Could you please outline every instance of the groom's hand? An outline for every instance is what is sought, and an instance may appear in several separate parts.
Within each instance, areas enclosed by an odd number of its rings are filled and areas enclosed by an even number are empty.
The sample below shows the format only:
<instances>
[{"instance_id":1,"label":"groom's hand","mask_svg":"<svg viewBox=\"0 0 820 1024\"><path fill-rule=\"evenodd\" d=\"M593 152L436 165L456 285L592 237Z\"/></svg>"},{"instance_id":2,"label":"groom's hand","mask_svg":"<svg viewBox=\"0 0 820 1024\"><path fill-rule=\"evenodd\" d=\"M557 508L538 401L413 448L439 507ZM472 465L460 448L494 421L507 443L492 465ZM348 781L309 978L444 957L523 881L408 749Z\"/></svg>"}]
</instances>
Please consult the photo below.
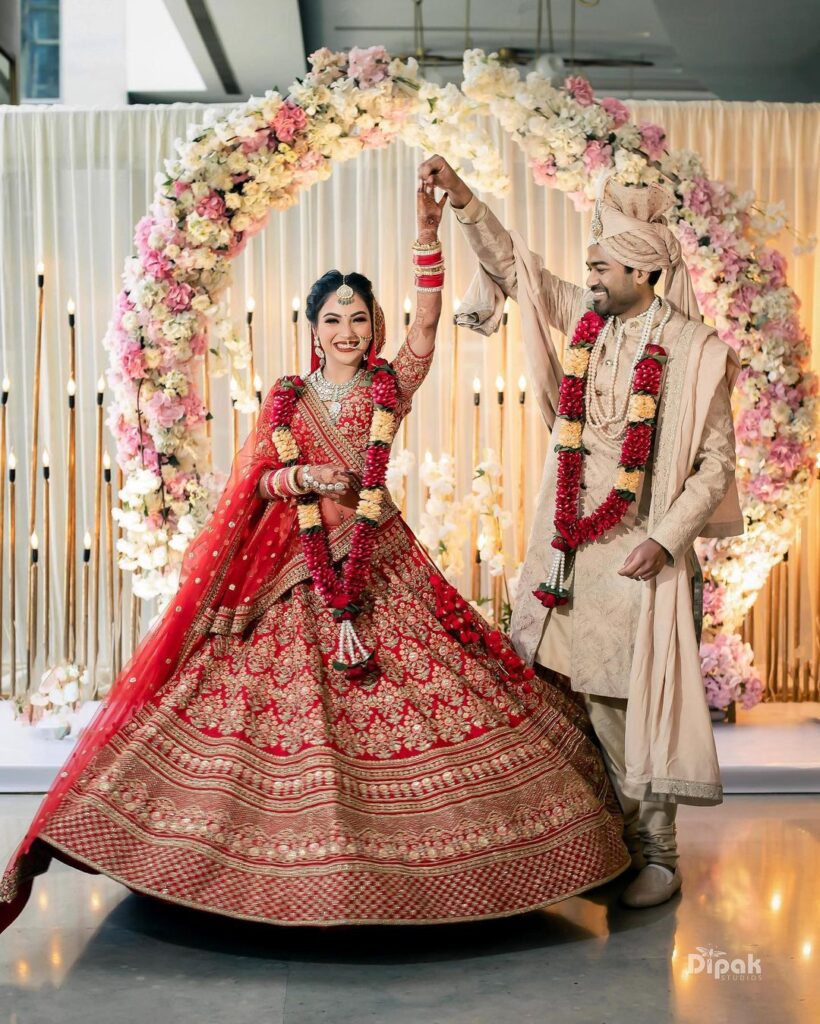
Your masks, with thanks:
<instances>
[{"instance_id":1,"label":"groom's hand","mask_svg":"<svg viewBox=\"0 0 820 1024\"><path fill-rule=\"evenodd\" d=\"M418 171L421 186L432 186L443 190L448 193L450 202L453 207L459 209L467 205L472 198L473 194L471 190L447 162L440 155L434 155L420 165Z\"/></svg>"},{"instance_id":2,"label":"groom's hand","mask_svg":"<svg viewBox=\"0 0 820 1024\"><path fill-rule=\"evenodd\" d=\"M665 548L653 540L648 539L636 547L627 558L623 566L617 571L620 575L641 581L654 578L668 562L669 555Z\"/></svg>"}]
</instances>

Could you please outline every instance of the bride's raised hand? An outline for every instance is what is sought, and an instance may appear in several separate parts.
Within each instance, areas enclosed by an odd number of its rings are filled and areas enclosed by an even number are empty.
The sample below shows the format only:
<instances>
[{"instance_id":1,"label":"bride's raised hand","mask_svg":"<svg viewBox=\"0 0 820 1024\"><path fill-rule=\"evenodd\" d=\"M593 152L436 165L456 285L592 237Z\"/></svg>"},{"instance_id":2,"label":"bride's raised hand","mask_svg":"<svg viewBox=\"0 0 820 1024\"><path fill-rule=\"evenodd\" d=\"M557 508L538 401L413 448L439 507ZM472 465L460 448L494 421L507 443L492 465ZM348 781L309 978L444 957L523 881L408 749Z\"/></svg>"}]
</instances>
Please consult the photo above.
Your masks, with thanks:
<instances>
[{"instance_id":1,"label":"bride's raised hand","mask_svg":"<svg viewBox=\"0 0 820 1024\"><path fill-rule=\"evenodd\" d=\"M434 185L422 183L417 191L417 220L418 236L420 240L425 241L431 240L436 238L448 196L447 192L443 193L440 200L436 200Z\"/></svg>"}]
</instances>

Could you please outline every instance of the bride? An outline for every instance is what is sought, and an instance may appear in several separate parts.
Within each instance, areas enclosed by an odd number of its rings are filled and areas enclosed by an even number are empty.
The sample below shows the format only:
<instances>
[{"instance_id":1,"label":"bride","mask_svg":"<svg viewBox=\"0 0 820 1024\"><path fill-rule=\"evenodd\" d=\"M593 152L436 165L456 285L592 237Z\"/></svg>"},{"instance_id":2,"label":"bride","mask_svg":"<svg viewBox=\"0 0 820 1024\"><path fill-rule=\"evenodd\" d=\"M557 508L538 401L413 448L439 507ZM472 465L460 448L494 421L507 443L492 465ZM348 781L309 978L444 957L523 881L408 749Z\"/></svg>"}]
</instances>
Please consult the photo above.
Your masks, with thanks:
<instances>
[{"instance_id":1,"label":"bride","mask_svg":"<svg viewBox=\"0 0 820 1024\"><path fill-rule=\"evenodd\" d=\"M532 910L596 886L628 867L619 812L581 710L550 682L533 676L500 633L490 630L440 574L389 498L384 479L392 440L433 358L445 268L437 232L445 200L424 186L417 194L418 238L413 247L417 292L416 319L392 364L382 359L385 319L365 276L331 271L314 283L305 306L311 326L311 374L280 379L270 391L211 519L186 554L178 593L135 652L50 790L0 884L0 929L12 922L28 900L33 880L54 857L163 900L243 919L289 925L428 923L480 919Z\"/></svg>"}]
</instances>

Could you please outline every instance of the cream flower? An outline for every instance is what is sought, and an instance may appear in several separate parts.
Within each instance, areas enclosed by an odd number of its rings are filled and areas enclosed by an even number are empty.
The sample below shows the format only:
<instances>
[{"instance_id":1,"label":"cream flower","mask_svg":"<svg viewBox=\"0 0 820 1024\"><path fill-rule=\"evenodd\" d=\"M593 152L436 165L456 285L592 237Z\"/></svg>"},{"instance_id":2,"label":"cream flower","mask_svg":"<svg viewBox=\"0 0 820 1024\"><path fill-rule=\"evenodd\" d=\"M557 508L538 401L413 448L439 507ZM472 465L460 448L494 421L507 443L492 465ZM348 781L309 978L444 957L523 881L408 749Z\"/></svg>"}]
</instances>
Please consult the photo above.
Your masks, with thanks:
<instances>
[{"instance_id":1,"label":"cream flower","mask_svg":"<svg viewBox=\"0 0 820 1024\"><path fill-rule=\"evenodd\" d=\"M566 355L564 369L569 376L584 377L588 369L590 353L588 349L578 348L570 348Z\"/></svg>"},{"instance_id":2,"label":"cream flower","mask_svg":"<svg viewBox=\"0 0 820 1024\"><path fill-rule=\"evenodd\" d=\"M583 424L579 422L565 420L561 419L559 427L557 444L563 447L570 448L580 448L582 442Z\"/></svg>"},{"instance_id":3,"label":"cream flower","mask_svg":"<svg viewBox=\"0 0 820 1024\"><path fill-rule=\"evenodd\" d=\"M300 530L306 530L322 526L322 521L318 503L299 504L297 507L297 512Z\"/></svg>"},{"instance_id":4,"label":"cream flower","mask_svg":"<svg viewBox=\"0 0 820 1024\"><path fill-rule=\"evenodd\" d=\"M628 419L633 422L644 420L650 420L654 419L656 411L656 401L651 395L645 395L639 394L631 396L628 409Z\"/></svg>"},{"instance_id":5,"label":"cream flower","mask_svg":"<svg viewBox=\"0 0 820 1024\"><path fill-rule=\"evenodd\" d=\"M641 471L628 471L621 469L617 474L615 486L617 490L625 491L636 494L641 480Z\"/></svg>"}]
</instances>

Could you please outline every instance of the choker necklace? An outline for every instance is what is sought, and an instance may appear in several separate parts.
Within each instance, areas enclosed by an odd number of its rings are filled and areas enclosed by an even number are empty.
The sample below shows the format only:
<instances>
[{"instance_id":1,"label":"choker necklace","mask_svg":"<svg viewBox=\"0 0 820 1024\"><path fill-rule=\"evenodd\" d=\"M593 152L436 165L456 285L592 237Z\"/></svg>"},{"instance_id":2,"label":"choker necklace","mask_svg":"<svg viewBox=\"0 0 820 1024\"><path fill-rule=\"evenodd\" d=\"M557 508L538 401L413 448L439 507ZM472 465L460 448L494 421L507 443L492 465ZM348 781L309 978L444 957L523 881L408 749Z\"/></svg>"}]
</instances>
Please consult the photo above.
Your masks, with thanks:
<instances>
[{"instance_id":1,"label":"choker necklace","mask_svg":"<svg viewBox=\"0 0 820 1024\"><path fill-rule=\"evenodd\" d=\"M324 376L321 369L317 369L308 376L307 380L322 402L326 405L331 421L336 425L342 408L342 401L359 383L363 375L362 369L357 370L353 377L346 383L338 384L328 381Z\"/></svg>"}]
</instances>

